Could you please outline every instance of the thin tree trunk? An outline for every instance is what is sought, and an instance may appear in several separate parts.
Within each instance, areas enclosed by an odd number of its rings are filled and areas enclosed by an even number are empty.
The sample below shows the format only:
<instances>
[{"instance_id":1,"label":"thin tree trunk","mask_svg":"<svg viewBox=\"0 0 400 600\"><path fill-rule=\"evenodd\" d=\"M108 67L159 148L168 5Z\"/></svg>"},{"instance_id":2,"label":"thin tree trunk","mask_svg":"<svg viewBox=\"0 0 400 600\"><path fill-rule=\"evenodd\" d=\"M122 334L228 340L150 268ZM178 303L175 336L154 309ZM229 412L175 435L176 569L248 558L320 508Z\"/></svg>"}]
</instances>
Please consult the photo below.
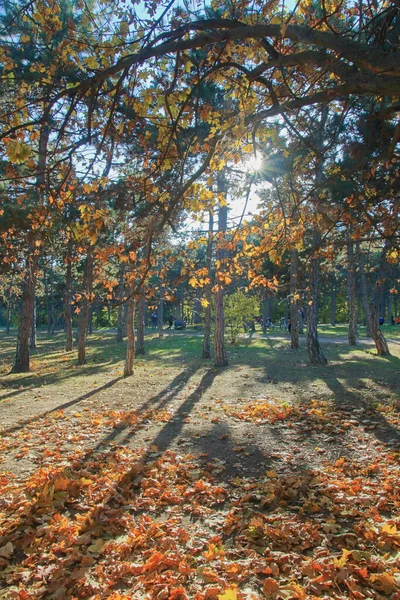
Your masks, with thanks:
<instances>
[{"instance_id":1,"label":"thin tree trunk","mask_svg":"<svg viewBox=\"0 0 400 600\"><path fill-rule=\"evenodd\" d=\"M161 298L159 302L157 314L158 316L158 332L159 338L163 338L164 334L163 332L164 326L164 298L162 297ZM161 292L162 296L163 296L164 293L164 289L162 285L161 288Z\"/></svg>"},{"instance_id":2,"label":"thin tree trunk","mask_svg":"<svg viewBox=\"0 0 400 600\"><path fill-rule=\"evenodd\" d=\"M379 268L377 275L377 280L370 306L370 312L372 336L379 356L385 356L390 355L390 353L387 342L380 328L379 321L379 312L382 302L382 295L384 292L385 286L387 265L386 256L387 246L383 252L381 258Z\"/></svg>"},{"instance_id":3,"label":"thin tree trunk","mask_svg":"<svg viewBox=\"0 0 400 600\"><path fill-rule=\"evenodd\" d=\"M337 325L336 324L336 311L337 289L337 285L335 273L331 273L330 278L331 283L330 306L330 324L333 326Z\"/></svg>"},{"instance_id":4,"label":"thin tree trunk","mask_svg":"<svg viewBox=\"0 0 400 600\"><path fill-rule=\"evenodd\" d=\"M79 325L78 357L78 364L81 365L86 364L86 343L89 312L89 307L92 300L93 282L93 270L94 264L93 253L93 249L89 247L87 254L84 276L83 295L83 300L81 305Z\"/></svg>"},{"instance_id":5,"label":"thin tree trunk","mask_svg":"<svg viewBox=\"0 0 400 600\"><path fill-rule=\"evenodd\" d=\"M36 325L36 299L34 296L33 303L32 321L31 328L30 337L30 341L29 345L30 349L36 349L37 347Z\"/></svg>"},{"instance_id":6,"label":"thin tree trunk","mask_svg":"<svg viewBox=\"0 0 400 600\"><path fill-rule=\"evenodd\" d=\"M133 375L133 369L135 349L134 319L135 305L133 294L133 285L131 286L130 297L127 303L128 307L127 322L127 347L125 364L124 369L124 378Z\"/></svg>"},{"instance_id":7,"label":"thin tree trunk","mask_svg":"<svg viewBox=\"0 0 400 600\"><path fill-rule=\"evenodd\" d=\"M204 332L203 341L202 358L209 359L211 356L211 347L210 343L211 335L211 311L212 291L211 293L212 285L212 271L211 267L212 265L213 243L213 232L214 220L212 211L210 209L209 214L209 225L207 245L206 258L207 276L209 280L205 287L204 297L206 302L204 316Z\"/></svg>"},{"instance_id":8,"label":"thin tree trunk","mask_svg":"<svg viewBox=\"0 0 400 600\"><path fill-rule=\"evenodd\" d=\"M51 279L50 294L51 314L51 329L50 333L53 335L55 331L55 326L56 322L54 304L54 272L52 267L51 270Z\"/></svg>"},{"instance_id":9,"label":"thin tree trunk","mask_svg":"<svg viewBox=\"0 0 400 600\"><path fill-rule=\"evenodd\" d=\"M137 328L137 334L136 355L145 355L145 325L146 303L146 299L145 294L142 290L139 294L138 305Z\"/></svg>"},{"instance_id":10,"label":"thin tree trunk","mask_svg":"<svg viewBox=\"0 0 400 600\"><path fill-rule=\"evenodd\" d=\"M93 308L94 310L93 304L90 304L88 307L87 327L87 333L88 335L92 335L93 333Z\"/></svg>"},{"instance_id":11,"label":"thin tree trunk","mask_svg":"<svg viewBox=\"0 0 400 600\"><path fill-rule=\"evenodd\" d=\"M124 275L124 264L122 263L120 264L119 283L119 303L118 307L117 330L117 342L123 342L123 325L124 317L123 313L124 305L124 290L125 286Z\"/></svg>"},{"instance_id":12,"label":"thin tree trunk","mask_svg":"<svg viewBox=\"0 0 400 600\"><path fill-rule=\"evenodd\" d=\"M46 311L47 325L47 334L50 335L51 329L51 316L50 301L49 290L48 281L48 277L46 269L44 269L44 275L43 280L44 278L45 298Z\"/></svg>"},{"instance_id":13,"label":"thin tree trunk","mask_svg":"<svg viewBox=\"0 0 400 600\"><path fill-rule=\"evenodd\" d=\"M298 254L296 249L291 250L290 284L290 296L291 300L290 307L291 341L291 349L299 349L299 330L298 323L299 305L298 284Z\"/></svg>"},{"instance_id":14,"label":"thin tree trunk","mask_svg":"<svg viewBox=\"0 0 400 600\"><path fill-rule=\"evenodd\" d=\"M361 250L359 243L357 241L356 249L360 279L360 283L362 298L363 307L365 316L366 328L366 333L367 337L372 337L372 329L370 309L369 298L369 294L367 278L365 272L365 265L364 256Z\"/></svg>"},{"instance_id":15,"label":"thin tree trunk","mask_svg":"<svg viewBox=\"0 0 400 600\"><path fill-rule=\"evenodd\" d=\"M326 364L327 360L322 351L318 337L318 306L319 284L320 260L317 254L321 243L321 236L318 228L318 224L314 222L313 241L313 253L310 260L309 282L310 296L307 313L307 348L311 364ZM317 133L316 147L318 152L316 155L315 174L315 183L317 188L323 184L323 151L324 129L328 114L329 109L326 105L321 108L321 117ZM317 196L315 204L315 209L318 214L321 212L319 196Z\"/></svg>"},{"instance_id":16,"label":"thin tree trunk","mask_svg":"<svg viewBox=\"0 0 400 600\"><path fill-rule=\"evenodd\" d=\"M196 288L196 294L194 303L193 318L193 323L194 325L198 325L202 322L201 315L201 292L200 288Z\"/></svg>"},{"instance_id":17,"label":"thin tree trunk","mask_svg":"<svg viewBox=\"0 0 400 600\"><path fill-rule=\"evenodd\" d=\"M356 267L354 253L354 245L352 241L348 239L347 246L348 272L348 279L347 283L348 291L349 320L348 331L348 341L350 346L356 345L357 341L357 315L356 292Z\"/></svg>"},{"instance_id":18,"label":"thin tree trunk","mask_svg":"<svg viewBox=\"0 0 400 600\"><path fill-rule=\"evenodd\" d=\"M267 304L267 291L266 288L263 292L264 298L263 296L262 305L262 329L263 335L266 335L267 331L267 315L268 317L267 311L268 313Z\"/></svg>"},{"instance_id":19,"label":"thin tree trunk","mask_svg":"<svg viewBox=\"0 0 400 600\"><path fill-rule=\"evenodd\" d=\"M310 299L307 310L307 348L311 364L326 364L327 360L322 351L318 337L318 298L319 276L319 261L318 257L313 257L310 261L309 283L310 293Z\"/></svg>"},{"instance_id":20,"label":"thin tree trunk","mask_svg":"<svg viewBox=\"0 0 400 600\"><path fill-rule=\"evenodd\" d=\"M128 303L126 302L124 303L123 318L123 337L126 337L127 335L127 328L128 310Z\"/></svg>"},{"instance_id":21,"label":"thin tree trunk","mask_svg":"<svg viewBox=\"0 0 400 600\"><path fill-rule=\"evenodd\" d=\"M66 265L66 282L65 286L64 309L65 326L66 338L66 344L65 348L66 352L72 351L73 347L73 339L72 316L71 302L72 280L72 259L73 241L71 237L68 241L67 250Z\"/></svg>"},{"instance_id":22,"label":"thin tree trunk","mask_svg":"<svg viewBox=\"0 0 400 600\"><path fill-rule=\"evenodd\" d=\"M217 367L223 367L228 365L228 361L225 346L224 292L224 284L216 276L215 309L214 349L214 365ZM222 271L226 268L225 261L226 255L225 251L221 246L222 239L227 227L227 206L220 204L219 209L218 229L220 234L219 245L216 252L216 258L220 266L218 270ZM219 173L218 184L218 192L223 192L226 196L226 184L224 171Z\"/></svg>"},{"instance_id":23,"label":"thin tree trunk","mask_svg":"<svg viewBox=\"0 0 400 600\"><path fill-rule=\"evenodd\" d=\"M6 325L6 335L10 335L11 312L11 292L12 286L10 285L8 289L7 296L7 306Z\"/></svg>"}]
</instances>

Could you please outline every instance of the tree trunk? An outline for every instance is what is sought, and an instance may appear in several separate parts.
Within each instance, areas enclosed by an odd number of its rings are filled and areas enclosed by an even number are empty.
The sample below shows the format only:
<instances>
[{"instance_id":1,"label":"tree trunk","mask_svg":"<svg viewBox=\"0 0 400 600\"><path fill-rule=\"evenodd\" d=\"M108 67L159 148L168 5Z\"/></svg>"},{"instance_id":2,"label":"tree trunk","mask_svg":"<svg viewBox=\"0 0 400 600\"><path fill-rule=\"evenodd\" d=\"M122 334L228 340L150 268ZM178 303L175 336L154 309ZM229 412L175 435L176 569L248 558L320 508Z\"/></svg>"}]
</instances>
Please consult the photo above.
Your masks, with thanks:
<instances>
[{"instance_id":1,"label":"tree trunk","mask_svg":"<svg viewBox=\"0 0 400 600\"><path fill-rule=\"evenodd\" d=\"M30 341L29 345L30 349L36 349L37 347L36 325L36 299L34 296L33 302L33 306L32 319L30 337Z\"/></svg>"},{"instance_id":2,"label":"tree trunk","mask_svg":"<svg viewBox=\"0 0 400 600\"><path fill-rule=\"evenodd\" d=\"M124 290L125 286L124 275L124 264L122 263L120 264L119 283L119 303L118 307L117 330L117 342L123 342L123 325L124 317L123 313L124 307Z\"/></svg>"},{"instance_id":3,"label":"tree trunk","mask_svg":"<svg viewBox=\"0 0 400 600\"><path fill-rule=\"evenodd\" d=\"M135 347L134 320L135 304L133 296L133 285L131 286L130 297L127 303L128 307L127 322L127 347L125 364L124 369L124 378L133 375L133 370Z\"/></svg>"},{"instance_id":4,"label":"tree trunk","mask_svg":"<svg viewBox=\"0 0 400 600\"><path fill-rule=\"evenodd\" d=\"M123 317L123 332L122 330L123 337L126 337L127 335L127 328L128 310L128 302L124 302Z\"/></svg>"},{"instance_id":5,"label":"tree trunk","mask_svg":"<svg viewBox=\"0 0 400 600\"><path fill-rule=\"evenodd\" d=\"M194 303L193 318L193 323L194 325L198 325L202 322L201 315L201 292L200 288L196 288L196 294Z\"/></svg>"},{"instance_id":6,"label":"tree trunk","mask_svg":"<svg viewBox=\"0 0 400 600\"><path fill-rule=\"evenodd\" d=\"M215 308L214 350L214 365L217 367L223 367L228 365L228 361L225 346L225 340L224 336L225 330L224 307L224 283L216 277ZM220 234L219 243L216 253L216 258L220 266L218 270L224 271L226 267L226 253L224 249L221 245L227 226L227 205L219 205L219 216L218 229ZM218 182L218 192L223 192L226 196L226 184L224 171L219 173Z\"/></svg>"},{"instance_id":7,"label":"tree trunk","mask_svg":"<svg viewBox=\"0 0 400 600\"><path fill-rule=\"evenodd\" d=\"M93 333L93 304L90 304L88 307L87 326L87 333L88 335L92 335Z\"/></svg>"},{"instance_id":8,"label":"tree trunk","mask_svg":"<svg viewBox=\"0 0 400 600\"><path fill-rule=\"evenodd\" d=\"M335 273L331 273L330 279L331 283L331 290L330 299L331 299L330 306L330 324L333 326L337 325L336 324L336 303L337 297L336 278Z\"/></svg>"},{"instance_id":9,"label":"tree trunk","mask_svg":"<svg viewBox=\"0 0 400 600\"><path fill-rule=\"evenodd\" d=\"M146 303L146 299L145 294L142 290L139 294L138 305L137 330L137 334L136 355L145 355L145 323Z\"/></svg>"},{"instance_id":10,"label":"tree trunk","mask_svg":"<svg viewBox=\"0 0 400 600\"><path fill-rule=\"evenodd\" d=\"M307 310L307 348L311 364L326 364L327 360L323 353L319 343L318 334L318 296L319 274L319 260L317 256L310 259L310 271L309 275L310 279L309 283L310 293L310 299Z\"/></svg>"},{"instance_id":11,"label":"tree trunk","mask_svg":"<svg viewBox=\"0 0 400 600\"><path fill-rule=\"evenodd\" d=\"M52 268L51 270L51 275L50 300L51 308L50 312L51 316L51 329L50 333L53 335L55 331L56 320L54 304L54 272Z\"/></svg>"},{"instance_id":12,"label":"tree trunk","mask_svg":"<svg viewBox=\"0 0 400 600\"><path fill-rule=\"evenodd\" d=\"M378 355L383 356L391 355L390 353L387 342L380 328L379 321L379 310L381 309L382 301L382 297L385 288L387 264L386 257L387 246L386 246L381 256L379 268L377 275L377 280L370 306L370 315L372 335Z\"/></svg>"},{"instance_id":13,"label":"tree trunk","mask_svg":"<svg viewBox=\"0 0 400 600\"><path fill-rule=\"evenodd\" d=\"M20 319L17 342L16 357L12 371L16 373L28 372L30 367L29 345L32 323L34 303L35 299L35 290L38 261L38 256L35 252L35 248L31 247L26 263L26 268L22 291Z\"/></svg>"},{"instance_id":14,"label":"tree trunk","mask_svg":"<svg viewBox=\"0 0 400 600\"><path fill-rule=\"evenodd\" d=\"M10 335L11 314L11 286L10 286L7 293L7 305L6 324L6 335Z\"/></svg>"},{"instance_id":15,"label":"tree trunk","mask_svg":"<svg viewBox=\"0 0 400 600\"><path fill-rule=\"evenodd\" d=\"M347 282L348 294L349 318L348 333L348 341L350 346L356 345L357 341L357 315L356 292L356 267L354 253L354 245L352 241L348 239L347 246L348 272L348 278Z\"/></svg>"},{"instance_id":16,"label":"tree trunk","mask_svg":"<svg viewBox=\"0 0 400 600\"><path fill-rule=\"evenodd\" d=\"M299 330L298 323L299 305L298 284L298 254L296 249L291 250L290 284L290 296L291 300L290 305L290 314L291 336L291 349L299 349Z\"/></svg>"},{"instance_id":17,"label":"tree trunk","mask_svg":"<svg viewBox=\"0 0 400 600\"><path fill-rule=\"evenodd\" d=\"M35 290L39 257L39 252L36 243L38 240L37 234L33 234L28 251L28 257L26 263L26 269L22 289L22 298L19 330L18 334L15 363L13 367L13 372L29 372L29 338L31 329L33 312L33 306L35 299ZM40 130L38 149L38 160L36 172L36 193L38 204L43 202L45 192L46 180L47 149L50 133L50 129L47 123L49 112L49 106L45 106L42 121L43 124Z\"/></svg>"},{"instance_id":18,"label":"tree trunk","mask_svg":"<svg viewBox=\"0 0 400 600\"><path fill-rule=\"evenodd\" d=\"M92 300L93 282L93 270L94 264L93 253L93 249L89 247L87 254L84 276L83 295L83 299L81 305L79 325L78 357L78 364L81 365L86 364L86 343L90 304Z\"/></svg>"},{"instance_id":19,"label":"tree trunk","mask_svg":"<svg viewBox=\"0 0 400 600\"><path fill-rule=\"evenodd\" d=\"M164 299L162 296L159 302L157 316L158 314L158 330L159 338L163 338L164 334L163 335L164 323ZM163 297L164 292L164 288L162 286L161 289L161 293Z\"/></svg>"},{"instance_id":20,"label":"tree trunk","mask_svg":"<svg viewBox=\"0 0 400 600\"><path fill-rule=\"evenodd\" d=\"M72 259L73 241L71 237L68 241L66 263L66 282L65 286L64 309L65 328L66 336L66 344L65 348L66 352L72 351L73 347L73 339L72 316L71 302L72 282Z\"/></svg>"},{"instance_id":21,"label":"tree trunk","mask_svg":"<svg viewBox=\"0 0 400 600\"><path fill-rule=\"evenodd\" d=\"M370 309L369 302L369 296L368 283L367 278L365 272L365 265L364 256L361 250L359 242L356 246L357 257L360 277L360 283L362 298L363 307L365 316L366 328L366 333L367 337L372 337L372 329Z\"/></svg>"},{"instance_id":22,"label":"tree trunk","mask_svg":"<svg viewBox=\"0 0 400 600\"><path fill-rule=\"evenodd\" d=\"M211 356L211 347L210 343L211 335L211 311L212 291L211 293L212 285L212 270L213 238L213 230L214 220L212 211L210 209L209 214L209 225L206 255L207 276L209 280L205 287L205 291L204 295L206 303L204 315L204 332L203 341L202 358L209 359Z\"/></svg>"},{"instance_id":23,"label":"tree trunk","mask_svg":"<svg viewBox=\"0 0 400 600\"><path fill-rule=\"evenodd\" d=\"M46 311L47 323L47 334L50 335L51 329L52 317L51 315L50 300L48 282L48 278L47 273L45 268L44 271L44 275L43 280L44 278L45 298Z\"/></svg>"},{"instance_id":24,"label":"tree trunk","mask_svg":"<svg viewBox=\"0 0 400 600\"><path fill-rule=\"evenodd\" d=\"M268 317L267 310L267 291L266 288L263 292L264 298L263 296L262 305L262 331L263 335L266 335L267 331L267 315Z\"/></svg>"}]
</instances>

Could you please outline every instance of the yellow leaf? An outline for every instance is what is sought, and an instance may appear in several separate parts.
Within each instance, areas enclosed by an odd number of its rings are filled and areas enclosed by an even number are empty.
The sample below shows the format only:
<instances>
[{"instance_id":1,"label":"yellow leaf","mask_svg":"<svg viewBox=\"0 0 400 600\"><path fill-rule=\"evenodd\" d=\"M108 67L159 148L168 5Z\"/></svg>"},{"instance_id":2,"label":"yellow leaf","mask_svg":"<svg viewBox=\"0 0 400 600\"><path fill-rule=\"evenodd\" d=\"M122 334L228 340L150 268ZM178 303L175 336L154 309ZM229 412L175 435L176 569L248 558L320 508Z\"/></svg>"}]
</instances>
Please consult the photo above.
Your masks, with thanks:
<instances>
[{"instance_id":1,"label":"yellow leaf","mask_svg":"<svg viewBox=\"0 0 400 600\"><path fill-rule=\"evenodd\" d=\"M277 472L274 470L270 470L266 472L266 475L271 478L277 478L278 476Z\"/></svg>"},{"instance_id":2,"label":"yellow leaf","mask_svg":"<svg viewBox=\"0 0 400 600\"><path fill-rule=\"evenodd\" d=\"M397 586L396 582L392 575L388 573L380 573L378 574L372 574L370 577L370 581L375 584L378 589L384 593L389 595L396 590Z\"/></svg>"},{"instance_id":3,"label":"yellow leaf","mask_svg":"<svg viewBox=\"0 0 400 600\"><path fill-rule=\"evenodd\" d=\"M337 559L335 557L334 562L334 566L337 567L341 568L342 567L347 563L348 559L352 552L344 548L342 550L342 554L341 558Z\"/></svg>"},{"instance_id":4,"label":"yellow leaf","mask_svg":"<svg viewBox=\"0 0 400 600\"><path fill-rule=\"evenodd\" d=\"M218 595L218 600L237 600L237 590L235 589L228 589L230 590L226 590L223 594Z\"/></svg>"},{"instance_id":5,"label":"yellow leaf","mask_svg":"<svg viewBox=\"0 0 400 600\"><path fill-rule=\"evenodd\" d=\"M85 62L87 66L91 69L96 69L99 67L99 63L97 61L94 57L88 57Z\"/></svg>"},{"instance_id":6,"label":"yellow leaf","mask_svg":"<svg viewBox=\"0 0 400 600\"><path fill-rule=\"evenodd\" d=\"M98 538L93 544L88 547L88 551L92 553L101 553L106 543L104 539Z\"/></svg>"},{"instance_id":7,"label":"yellow leaf","mask_svg":"<svg viewBox=\"0 0 400 600\"><path fill-rule=\"evenodd\" d=\"M92 480L82 477L79 481L82 486L88 486L92 484L93 482Z\"/></svg>"},{"instance_id":8,"label":"yellow leaf","mask_svg":"<svg viewBox=\"0 0 400 600\"><path fill-rule=\"evenodd\" d=\"M397 531L397 529L396 524L390 525L392 524L386 523L382 529L382 533L385 533L389 535L396 535Z\"/></svg>"}]
</instances>

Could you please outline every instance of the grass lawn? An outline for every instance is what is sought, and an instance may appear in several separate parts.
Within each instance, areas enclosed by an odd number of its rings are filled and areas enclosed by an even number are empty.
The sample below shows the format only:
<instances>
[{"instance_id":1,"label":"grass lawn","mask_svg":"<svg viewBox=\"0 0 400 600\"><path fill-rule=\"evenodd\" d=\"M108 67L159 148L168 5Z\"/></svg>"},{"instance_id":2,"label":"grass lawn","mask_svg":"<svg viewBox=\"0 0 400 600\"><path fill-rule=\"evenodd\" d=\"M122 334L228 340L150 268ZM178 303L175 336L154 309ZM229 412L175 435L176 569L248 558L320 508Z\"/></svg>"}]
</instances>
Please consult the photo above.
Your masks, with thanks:
<instances>
[{"instance_id":1,"label":"grass lawn","mask_svg":"<svg viewBox=\"0 0 400 600\"><path fill-rule=\"evenodd\" d=\"M200 357L202 340L198 332L173 333L161 339L149 332L146 339L147 354L137 359L133 377L122 378L125 347L115 341L115 332L99 331L88 338L88 365L77 367L76 354L63 352L63 333L50 337L39 334L30 374L10 374L16 337L0 334L1 491L0 506L0 598L118 599L248 599L369 598L399 600L400 490L400 347L390 327L392 357L377 357L370 344L351 349L344 343L345 328L320 327L329 364L323 367L309 366L305 348L292 352L284 335L240 339L237 345L228 347L230 366L219 371Z\"/></svg>"}]
</instances>

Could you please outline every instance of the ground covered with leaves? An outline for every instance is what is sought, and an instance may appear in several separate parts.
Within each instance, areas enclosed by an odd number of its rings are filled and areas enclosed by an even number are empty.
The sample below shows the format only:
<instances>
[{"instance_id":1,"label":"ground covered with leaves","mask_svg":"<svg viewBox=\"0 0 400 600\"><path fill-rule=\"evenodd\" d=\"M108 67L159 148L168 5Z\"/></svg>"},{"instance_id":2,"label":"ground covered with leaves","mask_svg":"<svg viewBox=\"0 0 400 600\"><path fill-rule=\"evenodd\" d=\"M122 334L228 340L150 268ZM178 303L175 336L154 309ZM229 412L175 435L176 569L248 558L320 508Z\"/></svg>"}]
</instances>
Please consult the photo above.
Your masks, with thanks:
<instances>
[{"instance_id":1,"label":"ground covered with leaves","mask_svg":"<svg viewBox=\"0 0 400 600\"><path fill-rule=\"evenodd\" d=\"M393 340L391 358L377 358L369 345L351 351L343 344L327 344L328 366L310 367L304 350L291 352L285 339L256 339L231 348L231 366L220 371L198 358L202 339L190 333L149 340L147 356L139 360L133 378L121 378L124 348L108 333L91 338L88 366L77 368L75 354L62 353L62 336L41 340L32 375L8 375L14 339L3 336L0 387L1 438L0 559L0 598L34 598L143 599L270 599L345 598L400 599L400 396L400 346Z\"/></svg>"}]
</instances>

